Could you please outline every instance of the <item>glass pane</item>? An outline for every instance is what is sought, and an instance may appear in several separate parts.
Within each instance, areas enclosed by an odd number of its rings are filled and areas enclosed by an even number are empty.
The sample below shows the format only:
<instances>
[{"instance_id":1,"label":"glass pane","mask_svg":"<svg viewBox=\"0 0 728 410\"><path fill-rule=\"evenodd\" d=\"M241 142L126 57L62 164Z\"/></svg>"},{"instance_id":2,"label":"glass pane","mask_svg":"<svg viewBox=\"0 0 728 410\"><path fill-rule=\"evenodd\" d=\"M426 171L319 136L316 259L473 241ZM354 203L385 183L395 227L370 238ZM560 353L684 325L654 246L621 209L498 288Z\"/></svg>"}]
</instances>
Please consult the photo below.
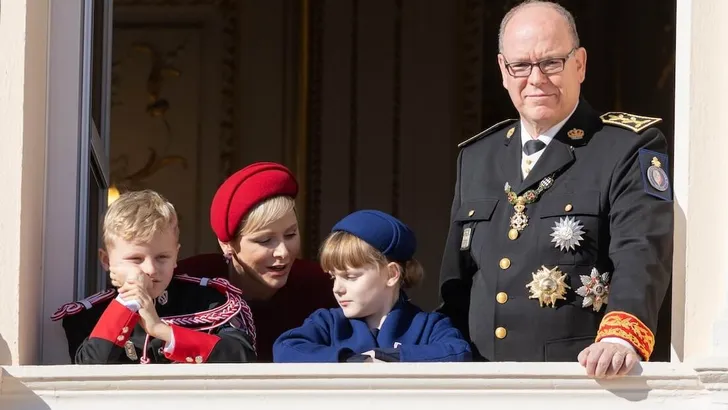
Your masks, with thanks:
<instances>
[{"instance_id":1,"label":"glass pane","mask_svg":"<svg viewBox=\"0 0 728 410\"><path fill-rule=\"evenodd\" d=\"M88 213L86 239L87 254L86 262L85 295L90 295L102 289L105 285L105 275L100 263L98 256L98 250L102 243L102 208L105 204L103 197L104 191L98 169L95 165L93 159L91 159L88 170L89 174L88 205Z\"/></svg>"},{"instance_id":2,"label":"glass pane","mask_svg":"<svg viewBox=\"0 0 728 410\"><path fill-rule=\"evenodd\" d=\"M100 134L103 141L103 136L101 130L105 122L103 115L104 104L102 103L104 96L104 67L106 47L105 46L105 35L106 29L105 24L106 0L93 0L93 29L92 52L92 86L91 113L93 122L99 125Z\"/></svg>"}]
</instances>

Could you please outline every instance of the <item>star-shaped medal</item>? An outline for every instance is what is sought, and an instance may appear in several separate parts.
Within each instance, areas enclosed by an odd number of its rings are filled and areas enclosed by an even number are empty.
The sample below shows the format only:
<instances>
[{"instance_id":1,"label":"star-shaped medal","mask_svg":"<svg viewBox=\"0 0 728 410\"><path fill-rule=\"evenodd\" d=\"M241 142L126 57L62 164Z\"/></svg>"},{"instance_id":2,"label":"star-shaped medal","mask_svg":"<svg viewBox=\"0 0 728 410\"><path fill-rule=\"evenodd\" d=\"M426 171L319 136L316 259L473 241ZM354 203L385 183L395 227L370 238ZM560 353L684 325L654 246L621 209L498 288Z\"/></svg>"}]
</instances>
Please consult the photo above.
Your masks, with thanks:
<instances>
[{"instance_id":1,"label":"star-shaped medal","mask_svg":"<svg viewBox=\"0 0 728 410\"><path fill-rule=\"evenodd\" d=\"M584 275L579 275L583 285L577 289L576 293L584 298L581 306L585 308L591 306L595 312L599 312L603 304L608 304L609 286L609 273L607 272L600 274L595 267L593 268L590 276Z\"/></svg>"},{"instance_id":2,"label":"star-shaped medal","mask_svg":"<svg viewBox=\"0 0 728 410\"><path fill-rule=\"evenodd\" d=\"M556 267L549 269L543 266L539 270L532 274L533 280L526 286L530 291L529 299L538 299L541 307L551 305L552 308L555 308L555 303L560 299L565 300L566 289L571 289L565 282L567 276Z\"/></svg>"},{"instance_id":3,"label":"star-shaped medal","mask_svg":"<svg viewBox=\"0 0 728 410\"><path fill-rule=\"evenodd\" d=\"M560 248L560 250L575 250L576 246L580 246L580 241L584 239L581 235L586 234L583 230L583 225L572 217L568 217L564 218L560 218L558 222L556 222L554 227L552 227L553 232L549 235L553 237L551 241L555 243L555 247Z\"/></svg>"}]
</instances>

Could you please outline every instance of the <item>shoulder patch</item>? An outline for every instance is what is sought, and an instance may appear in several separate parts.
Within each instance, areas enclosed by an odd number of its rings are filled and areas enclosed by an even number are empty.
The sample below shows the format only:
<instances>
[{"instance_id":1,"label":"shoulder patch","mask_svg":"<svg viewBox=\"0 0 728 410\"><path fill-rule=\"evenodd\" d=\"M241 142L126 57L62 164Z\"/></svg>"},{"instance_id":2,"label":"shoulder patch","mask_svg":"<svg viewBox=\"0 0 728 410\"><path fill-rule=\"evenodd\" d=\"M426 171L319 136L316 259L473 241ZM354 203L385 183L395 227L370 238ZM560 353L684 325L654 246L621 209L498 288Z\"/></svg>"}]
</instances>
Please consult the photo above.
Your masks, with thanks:
<instances>
[{"instance_id":1,"label":"shoulder patch","mask_svg":"<svg viewBox=\"0 0 728 410\"><path fill-rule=\"evenodd\" d=\"M68 316L74 315L84 310L87 310L96 305L102 302L112 299L116 293L116 289L108 289L97 293L79 301L67 303L61 306L51 317L51 321L57 321Z\"/></svg>"},{"instance_id":2,"label":"shoulder patch","mask_svg":"<svg viewBox=\"0 0 728 410\"><path fill-rule=\"evenodd\" d=\"M668 169L668 155L643 148L638 152L644 190L648 194L667 201L672 201L672 192L668 174L666 170Z\"/></svg>"},{"instance_id":3,"label":"shoulder patch","mask_svg":"<svg viewBox=\"0 0 728 410\"><path fill-rule=\"evenodd\" d=\"M497 123L473 136L462 142L458 144L458 148L462 148L473 142L474 142L485 136L489 135L505 127L506 126L519 120L516 119L508 119Z\"/></svg>"},{"instance_id":4,"label":"shoulder patch","mask_svg":"<svg viewBox=\"0 0 728 410\"><path fill-rule=\"evenodd\" d=\"M603 123L628 129L636 133L639 133L653 125L663 122L661 118L641 116L633 114L621 112L607 112L600 116Z\"/></svg>"}]
</instances>

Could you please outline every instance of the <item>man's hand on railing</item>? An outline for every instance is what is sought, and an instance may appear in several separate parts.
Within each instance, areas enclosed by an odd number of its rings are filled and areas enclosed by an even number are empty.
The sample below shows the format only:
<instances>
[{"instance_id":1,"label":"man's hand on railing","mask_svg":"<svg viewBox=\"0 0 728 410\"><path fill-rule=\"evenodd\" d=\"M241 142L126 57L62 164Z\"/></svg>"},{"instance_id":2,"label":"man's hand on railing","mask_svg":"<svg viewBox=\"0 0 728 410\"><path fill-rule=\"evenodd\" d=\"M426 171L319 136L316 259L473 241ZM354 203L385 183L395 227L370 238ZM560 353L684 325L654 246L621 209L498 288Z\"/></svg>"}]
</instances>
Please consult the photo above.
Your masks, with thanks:
<instances>
[{"instance_id":1,"label":"man's hand on railing","mask_svg":"<svg viewBox=\"0 0 728 410\"><path fill-rule=\"evenodd\" d=\"M579 363L586 368L587 375L600 378L603 377L618 377L627 374L640 360L640 358L633 348L619 343L603 342L597 342L584 349L578 356Z\"/></svg>"}]
</instances>

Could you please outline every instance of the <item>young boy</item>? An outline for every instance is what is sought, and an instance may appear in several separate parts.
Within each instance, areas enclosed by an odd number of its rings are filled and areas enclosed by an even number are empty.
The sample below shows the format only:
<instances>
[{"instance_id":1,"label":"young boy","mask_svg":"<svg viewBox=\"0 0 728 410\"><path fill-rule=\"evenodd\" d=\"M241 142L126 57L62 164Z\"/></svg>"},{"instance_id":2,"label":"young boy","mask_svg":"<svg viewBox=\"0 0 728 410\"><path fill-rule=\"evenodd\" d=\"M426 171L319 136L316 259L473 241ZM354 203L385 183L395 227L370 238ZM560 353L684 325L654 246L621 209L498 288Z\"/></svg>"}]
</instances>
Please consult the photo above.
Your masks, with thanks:
<instances>
[{"instance_id":1,"label":"young boy","mask_svg":"<svg viewBox=\"0 0 728 410\"><path fill-rule=\"evenodd\" d=\"M350 362L373 361L392 362L469 361L471 356L470 345L443 314L424 312L409 301L403 290L418 284L423 274L420 264L413 258L416 248L415 236L409 228L396 218L380 211L364 210L349 215L337 223L321 247L320 262L324 270L330 273L334 281L333 290L340 308L318 310L305 320L304 324L281 335L273 345L274 362Z\"/></svg>"},{"instance_id":2,"label":"young boy","mask_svg":"<svg viewBox=\"0 0 728 410\"><path fill-rule=\"evenodd\" d=\"M71 357L78 364L245 362L255 361L255 331L249 308L240 296L242 292L223 279L192 278L185 275L173 276L179 248L178 220L174 206L154 191L146 190L122 194L108 209L103 224L104 249L99 250L101 263L105 270L112 272L114 286L119 288L100 292L81 301L64 305L53 315L52 320L61 320L66 333Z\"/></svg>"}]
</instances>

